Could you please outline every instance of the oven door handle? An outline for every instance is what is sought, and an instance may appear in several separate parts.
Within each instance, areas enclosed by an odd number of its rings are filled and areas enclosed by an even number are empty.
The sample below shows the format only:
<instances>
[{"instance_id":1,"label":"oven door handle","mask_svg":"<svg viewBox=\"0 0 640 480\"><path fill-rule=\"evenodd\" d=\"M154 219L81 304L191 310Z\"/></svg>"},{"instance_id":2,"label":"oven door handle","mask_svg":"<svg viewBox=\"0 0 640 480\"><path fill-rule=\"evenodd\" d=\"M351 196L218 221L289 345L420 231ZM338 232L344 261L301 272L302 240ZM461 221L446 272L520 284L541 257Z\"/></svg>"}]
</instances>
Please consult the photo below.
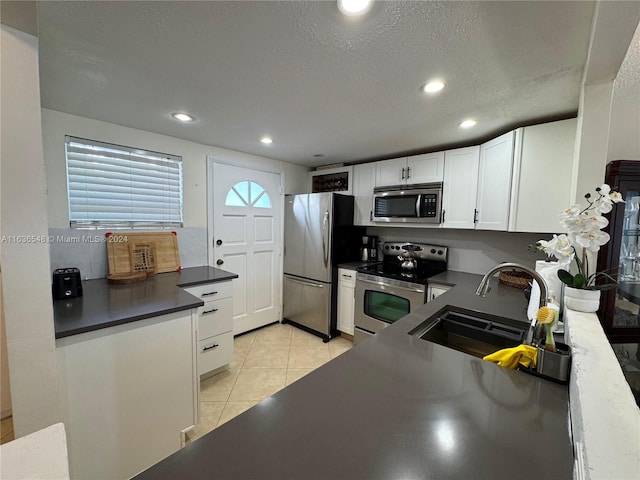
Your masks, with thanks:
<instances>
[{"instance_id":1,"label":"oven door handle","mask_svg":"<svg viewBox=\"0 0 640 480\"><path fill-rule=\"evenodd\" d=\"M395 285L388 284L383 282L378 282L369 280L361 279L357 279L357 282L361 282L375 285L388 287L396 289L400 289L412 292L419 293L423 293L426 291L423 289L411 288Z\"/></svg>"}]
</instances>

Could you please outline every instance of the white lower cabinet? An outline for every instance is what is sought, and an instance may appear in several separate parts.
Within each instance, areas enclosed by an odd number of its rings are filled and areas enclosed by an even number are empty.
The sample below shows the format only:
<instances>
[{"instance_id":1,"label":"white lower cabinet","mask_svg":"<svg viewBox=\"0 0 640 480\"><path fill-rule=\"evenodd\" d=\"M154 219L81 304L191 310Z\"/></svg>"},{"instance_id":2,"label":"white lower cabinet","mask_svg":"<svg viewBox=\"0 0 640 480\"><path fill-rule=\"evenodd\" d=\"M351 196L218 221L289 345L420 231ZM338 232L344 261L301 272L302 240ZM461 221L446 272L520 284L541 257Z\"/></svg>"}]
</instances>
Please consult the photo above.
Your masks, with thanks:
<instances>
[{"instance_id":1,"label":"white lower cabinet","mask_svg":"<svg viewBox=\"0 0 640 480\"><path fill-rule=\"evenodd\" d=\"M183 289L189 293L200 298L205 302L204 306L198 308L197 335L198 346L197 363L198 374L203 375L231 363L233 359L233 314L232 281L225 281L200 285Z\"/></svg>"},{"instance_id":2,"label":"white lower cabinet","mask_svg":"<svg viewBox=\"0 0 640 480\"><path fill-rule=\"evenodd\" d=\"M195 369L195 345L196 311L192 309L62 338L56 340L56 351L61 412L67 435L71 478L129 478L156 463L181 448L184 430L197 423L199 384Z\"/></svg>"},{"instance_id":3,"label":"white lower cabinet","mask_svg":"<svg viewBox=\"0 0 640 480\"><path fill-rule=\"evenodd\" d=\"M337 329L352 336L354 333L355 280L356 274L354 270L339 268L338 272Z\"/></svg>"},{"instance_id":4,"label":"white lower cabinet","mask_svg":"<svg viewBox=\"0 0 640 480\"><path fill-rule=\"evenodd\" d=\"M220 367L229 364L233 357L233 332L229 331L219 335L209 337L203 340L198 341L198 347L197 362L199 375L207 373Z\"/></svg>"},{"instance_id":5,"label":"white lower cabinet","mask_svg":"<svg viewBox=\"0 0 640 480\"><path fill-rule=\"evenodd\" d=\"M431 301L448 291L451 287L442 285L429 285L427 295L428 301Z\"/></svg>"}]
</instances>

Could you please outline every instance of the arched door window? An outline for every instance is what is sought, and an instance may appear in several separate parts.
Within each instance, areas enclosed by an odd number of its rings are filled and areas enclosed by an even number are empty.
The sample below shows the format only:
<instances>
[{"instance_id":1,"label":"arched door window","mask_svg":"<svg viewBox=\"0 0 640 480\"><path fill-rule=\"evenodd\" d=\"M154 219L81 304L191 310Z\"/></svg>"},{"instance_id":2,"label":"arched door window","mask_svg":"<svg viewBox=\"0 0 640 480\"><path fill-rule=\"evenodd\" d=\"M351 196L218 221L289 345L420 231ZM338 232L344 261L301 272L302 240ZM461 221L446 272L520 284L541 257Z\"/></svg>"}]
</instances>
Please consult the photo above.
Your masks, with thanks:
<instances>
[{"instance_id":1,"label":"arched door window","mask_svg":"<svg viewBox=\"0 0 640 480\"><path fill-rule=\"evenodd\" d=\"M273 208L269 196L262 186L252 181L241 181L232 186L227 194L225 202L225 206L241 206L239 207L249 206L259 208Z\"/></svg>"}]
</instances>

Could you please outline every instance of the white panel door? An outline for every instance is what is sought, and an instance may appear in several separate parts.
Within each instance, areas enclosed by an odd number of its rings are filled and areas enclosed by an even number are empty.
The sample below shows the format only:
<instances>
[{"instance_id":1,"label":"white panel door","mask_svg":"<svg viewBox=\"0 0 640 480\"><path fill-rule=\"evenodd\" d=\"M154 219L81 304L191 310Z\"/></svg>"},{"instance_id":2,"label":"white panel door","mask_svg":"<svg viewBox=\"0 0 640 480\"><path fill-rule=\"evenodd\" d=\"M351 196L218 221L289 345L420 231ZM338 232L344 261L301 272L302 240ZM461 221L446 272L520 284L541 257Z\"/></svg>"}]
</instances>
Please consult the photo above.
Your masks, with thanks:
<instances>
[{"instance_id":1,"label":"white panel door","mask_svg":"<svg viewBox=\"0 0 640 480\"><path fill-rule=\"evenodd\" d=\"M411 156L407 158L407 167L406 176L407 184L417 184L442 182L444 173L444 152L436 152L434 153L424 154Z\"/></svg>"},{"instance_id":2,"label":"white panel door","mask_svg":"<svg viewBox=\"0 0 640 480\"><path fill-rule=\"evenodd\" d=\"M442 227L447 228L474 229L475 225L474 221L475 215L479 161L479 146L463 148L445 152L445 169L443 189L443 213L444 219Z\"/></svg>"},{"instance_id":3,"label":"white panel door","mask_svg":"<svg viewBox=\"0 0 640 480\"><path fill-rule=\"evenodd\" d=\"M375 182L376 163L366 163L354 166L353 175L354 214L354 225L360 225L369 226L374 224L371 220L372 216L373 200L373 190Z\"/></svg>"},{"instance_id":4,"label":"white panel door","mask_svg":"<svg viewBox=\"0 0 640 480\"><path fill-rule=\"evenodd\" d=\"M406 177L407 157L402 157L400 158L375 162L376 170L375 185L376 187L385 186L390 186L406 184Z\"/></svg>"},{"instance_id":5,"label":"white panel door","mask_svg":"<svg viewBox=\"0 0 640 480\"><path fill-rule=\"evenodd\" d=\"M478 188L476 205L478 211L477 216L476 229L506 231L508 227L508 223L510 207L515 132L511 131L480 146L480 158Z\"/></svg>"},{"instance_id":6,"label":"white panel door","mask_svg":"<svg viewBox=\"0 0 640 480\"><path fill-rule=\"evenodd\" d=\"M281 258L282 242L282 202L280 174L260 171L213 162L212 194L212 224L210 243L213 247L212 266L238 274L238 278L233 280L233 301L234 335L278 321L281 315L281 286L282 264Z\"/></svg>"}]
</instances>

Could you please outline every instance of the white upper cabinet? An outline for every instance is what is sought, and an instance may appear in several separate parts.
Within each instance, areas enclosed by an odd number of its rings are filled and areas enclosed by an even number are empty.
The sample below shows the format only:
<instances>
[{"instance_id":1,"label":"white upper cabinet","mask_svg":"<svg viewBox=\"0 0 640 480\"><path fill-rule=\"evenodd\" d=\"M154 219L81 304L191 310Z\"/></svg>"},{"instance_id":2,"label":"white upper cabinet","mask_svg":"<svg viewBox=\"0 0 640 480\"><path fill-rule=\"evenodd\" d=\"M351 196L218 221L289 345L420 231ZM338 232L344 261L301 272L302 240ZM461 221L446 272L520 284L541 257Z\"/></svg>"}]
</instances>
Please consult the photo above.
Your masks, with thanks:
<instances>
[{"instance_id":1,"label":"white upper cabinet","mask_svg":"<svg viewBox=\"0 0 640 480\"><path fill-rule=\"evenodd\" d=\"M376 166L375 187L399 185L407 185L427 183L442 182L444 174L444 152L436 152L434 153L424 154L376 162Z\"/></svg>"},{"instance_id":2,"label":"white upper cabinet","mask_svg":"<svg viewBox=\"0 0 640 480\"><path fill-rule=\"evenodd\" d=\"M436 152L434 153L424 154L407 157L407 184L417 184L443 182L444 170L444 152Z\"/></svg>"},{"instance_id":3,"label":"white upper cabinet","mask_svg":"<svg viewBox=\"0 0 640 480\"><path fill-rule=\"evenodd\" d=\"M517 180L514 184L509 231L525 232L558 233L561 229L558 220L559 212L573 203L570 195L577 122L576 118L521 128L516 141L514 175Z\"/></svg>"},{"instance_id":4,"label":"white upper cabinet","mask_svg":"<svg viewBox=\"0 0 640 480\"><path fill-rule=\"evenodd\" d=\"M445 152L443 195L443 219L442 228L475 229L474 221L476 205L476 199L478 180L480 146L462 148Z\"/></svg>"},{"instance_id":5,"label":"white upper cabinet","mask_svg":"<svg viewBox=\"0 0 640 480\"><path fill-rule=\"evenodd\" d=\"M393 159L376 162L375 185L376 187L385 186L389 186L406 184L406 179L407 157Z\"/></svg>"},{"instance_id":6,"label":"white upper cabinet","mask_svg":"<svg viewBox=\"0 0 640 480\"><path fill-rule=\"evenodd\" d=\"M508 230L512 183L513 160L515 136L515 131L511 131L480 146L480 155L476 207L476 229L504 231Z\"/></svg>"},{"instance_id":7,"label":"white upper cabinet","mask_svg":"<svg viewBox=\"0 0 640 480\"><path fill-rule=\"evenodd\" d=\"M375 225L371 221L372 216L373 198L373 190L375 182L376 168L376 163L367 163L354 166L353 175L354 214L354 225L359 225L364 226Z\"/></svg>"}]
</instances>

